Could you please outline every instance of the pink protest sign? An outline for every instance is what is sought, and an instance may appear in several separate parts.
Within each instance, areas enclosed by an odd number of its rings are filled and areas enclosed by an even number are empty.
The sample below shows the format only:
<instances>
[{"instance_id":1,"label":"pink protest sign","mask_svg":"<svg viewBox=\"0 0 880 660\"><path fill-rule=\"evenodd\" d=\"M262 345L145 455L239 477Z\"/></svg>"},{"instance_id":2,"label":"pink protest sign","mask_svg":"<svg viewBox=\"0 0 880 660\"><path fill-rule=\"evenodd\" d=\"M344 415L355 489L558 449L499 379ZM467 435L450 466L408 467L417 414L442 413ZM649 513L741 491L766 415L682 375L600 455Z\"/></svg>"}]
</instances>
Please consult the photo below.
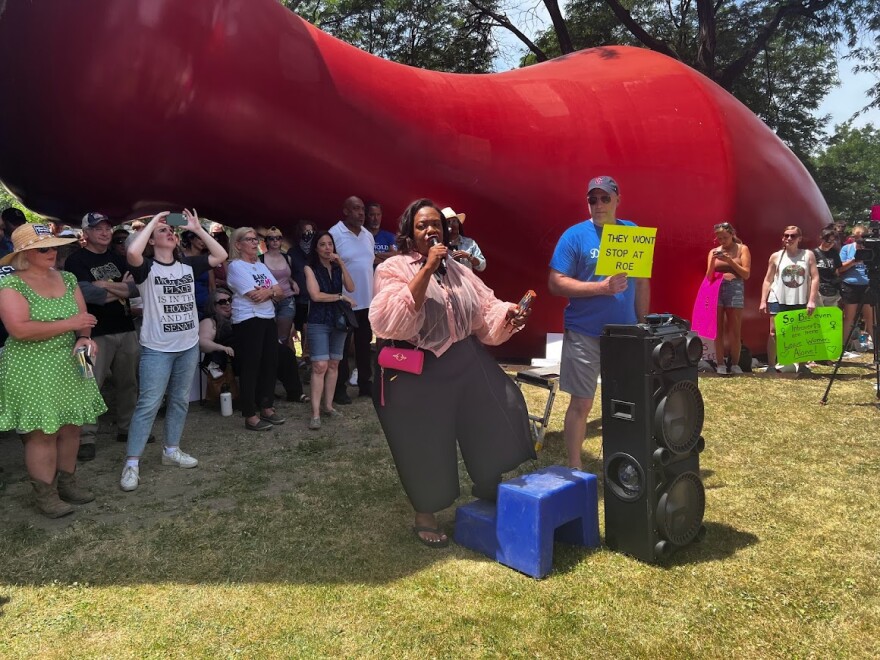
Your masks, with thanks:
<instances>
[{"instance_id":1,"label":"pink protest sign","mask_svg":"<svg viewBox=\"0 0 880 660\"><path fill-rule=\"evenodd\" d=\"M871 209L870 220L873 221L880 221L880 205L873 205Z\"/></svg>"},{"instance_id":2,"label":"pink protest sign","mask_svg":"<svg viewBox=\"0 0 880 660\"><path fill-rule=\"evenodd\" d=\"M694 302L691 325L691 329L700 336L712 340L716 339L717 333L717 308L719 295L723 277L717 274L711 281L704 278Z\"/></svg>"}]
</instances>

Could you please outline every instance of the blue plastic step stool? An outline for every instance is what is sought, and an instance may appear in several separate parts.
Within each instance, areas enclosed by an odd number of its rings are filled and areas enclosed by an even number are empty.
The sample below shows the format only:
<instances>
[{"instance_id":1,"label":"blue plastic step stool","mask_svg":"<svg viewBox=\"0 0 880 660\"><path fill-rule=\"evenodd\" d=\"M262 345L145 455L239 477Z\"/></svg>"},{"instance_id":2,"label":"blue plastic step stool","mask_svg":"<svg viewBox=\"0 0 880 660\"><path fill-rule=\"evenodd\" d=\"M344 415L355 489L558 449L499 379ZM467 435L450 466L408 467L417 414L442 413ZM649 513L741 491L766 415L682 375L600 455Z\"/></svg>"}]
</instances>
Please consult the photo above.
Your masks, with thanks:
<instances>
[{"instance_id":1,"label":"blue plastic step stool","mask_svg":"<svg viewBox=\"0 0 880 660\"><path fill-rule=\"evenodd\" d=\"M560 466L552 466L502 483L499 487L497 505L485 500L478 500L457 508L454 538L458 544L488 556L503 564L536 578L544 577L551 572L554 540L589 547L599 547L598 504L597 479L595 475Z\"/></svg>"}]
</instances>

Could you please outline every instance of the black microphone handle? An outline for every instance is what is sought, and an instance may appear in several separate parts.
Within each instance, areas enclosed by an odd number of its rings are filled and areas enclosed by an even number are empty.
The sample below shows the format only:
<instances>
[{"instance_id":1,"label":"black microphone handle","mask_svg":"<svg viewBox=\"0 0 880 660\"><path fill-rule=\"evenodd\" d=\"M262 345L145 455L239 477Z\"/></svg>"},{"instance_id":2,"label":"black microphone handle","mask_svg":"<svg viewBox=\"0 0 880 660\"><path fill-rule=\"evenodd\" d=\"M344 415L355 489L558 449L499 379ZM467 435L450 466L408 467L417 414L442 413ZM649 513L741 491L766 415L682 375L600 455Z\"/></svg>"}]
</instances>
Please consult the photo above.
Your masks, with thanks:
<instances>
[{"instance_id":1,"label":"black microphone handle","mask_svg":"<svg viewBox=\"0 0 880 660\"><path fill-rule=\"evenodd\" d=\"M440 262L440 263L435 271L441 275L446 275L447 271L445 264L445 256ZM432 247L435 245L440 244L440 242L434 235L429 240Z\"/></svg>"}]
</instances>

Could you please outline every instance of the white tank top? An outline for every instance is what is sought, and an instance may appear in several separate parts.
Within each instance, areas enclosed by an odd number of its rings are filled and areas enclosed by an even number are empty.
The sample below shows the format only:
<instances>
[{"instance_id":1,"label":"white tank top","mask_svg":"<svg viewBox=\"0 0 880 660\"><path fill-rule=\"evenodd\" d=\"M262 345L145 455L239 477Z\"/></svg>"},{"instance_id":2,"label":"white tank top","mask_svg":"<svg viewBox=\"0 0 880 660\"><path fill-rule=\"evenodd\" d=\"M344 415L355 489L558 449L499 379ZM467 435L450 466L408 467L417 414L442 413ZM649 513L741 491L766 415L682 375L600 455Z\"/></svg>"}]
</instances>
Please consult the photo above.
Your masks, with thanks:
<instances>
[{"instance_id":1,"label":"white tank top","mask_svg":"<svg viewBox=\"0 0 880 660\"><path fill-rule=\"evenodd\" d=\"M808 274L807 250L803 249L791 257L786 250L782 250L777 260L777 271L770 297L771 303L775 293L776 302L783 305L806 305L809 299L810 281Z\"/></svg>"}]
</instances>

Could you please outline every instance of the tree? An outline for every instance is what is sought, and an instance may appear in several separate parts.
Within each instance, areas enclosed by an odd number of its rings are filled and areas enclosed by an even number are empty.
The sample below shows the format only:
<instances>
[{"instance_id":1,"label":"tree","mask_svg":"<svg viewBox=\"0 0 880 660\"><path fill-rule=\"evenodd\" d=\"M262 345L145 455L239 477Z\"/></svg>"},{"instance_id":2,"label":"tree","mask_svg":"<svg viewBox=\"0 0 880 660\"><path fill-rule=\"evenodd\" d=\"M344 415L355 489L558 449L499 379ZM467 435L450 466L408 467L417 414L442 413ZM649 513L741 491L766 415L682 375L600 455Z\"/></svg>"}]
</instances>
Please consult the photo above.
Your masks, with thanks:
<instances>
[{"instance_id":1,"label":"tree","mask_svg":"<svg viewBox=\"0 0 880 660\"><path fill-rule=\"evenodd\" d=\"M1 183L0 186L0 212L10 207L15 207L21 209L29 222L44 223L46 219L23 206Z\"/></svg>"},{"instance_id":2,"label":"tree","mask_svg":"<svg viewBox=\"0 0 880 660\"><path fill-rule=\"evenodd\" d=\"M281 0L283 4L323 30L344 41L373 54L396 62L433 70L463 73L490 72L497 49L492 33L493 21L485 14L475 9L465 0ZM497 0L487 0L486 7L493 8Z\"/></svg>"},{"instance_id":3,"label":"tree","mask_svg":"<svg viewBox=\"0 0 880 660\"><path fill-rule=\"evenodd\" d=\"M823 194L835 218L845 219L849 224L867 221L872 206L880 203L880 131L870 124L862 128L855 128L848 122L837 127L834 135L828 139L826 146L813 159L814 178Z\"/></svg>"}]
</instances>

